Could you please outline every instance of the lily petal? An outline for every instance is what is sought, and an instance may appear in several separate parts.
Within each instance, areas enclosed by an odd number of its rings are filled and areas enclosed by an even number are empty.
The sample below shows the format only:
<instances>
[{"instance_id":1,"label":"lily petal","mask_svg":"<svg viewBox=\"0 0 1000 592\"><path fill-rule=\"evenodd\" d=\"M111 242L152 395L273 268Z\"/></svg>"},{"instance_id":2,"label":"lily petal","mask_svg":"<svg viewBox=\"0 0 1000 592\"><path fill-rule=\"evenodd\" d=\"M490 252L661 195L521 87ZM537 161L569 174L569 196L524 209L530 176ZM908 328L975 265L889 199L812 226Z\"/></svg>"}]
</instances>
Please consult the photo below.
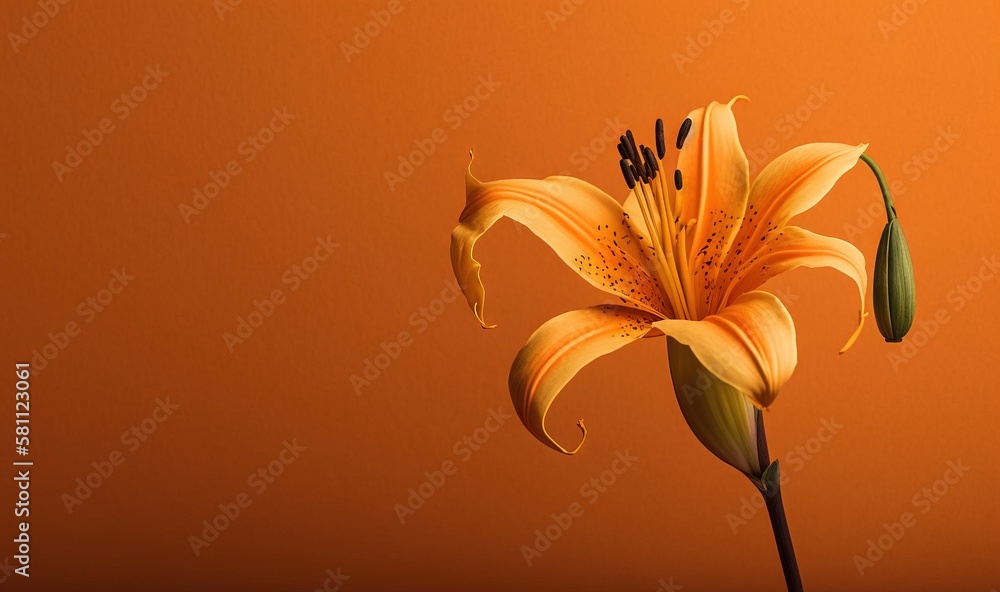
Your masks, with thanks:
<instances>
[{"instance_id":1,"label":"lily petal","mask_svg":"<svg viewBox=\"0 0 1000 592\"><path fill-rule=\"evenodd\" d=\"M652 247L651 243L647 240L650 234L649 229L643 217L642 211L638 201L638 189L632 189L622 205L623 211L628 217L633 236L641 237L644 243ZM658 218L658 212L654 212L653 214Z\"/></svg>"},{"instance_id":2,"label":"lily petal","mask_svg":"<svg viewBox=\"0 0 1000 592\"><path fill-rule=\"evenodd\" d=\"M509 390L518 416L530 432L543 443L562 453L573 454L582 446L583 441L572 450L566 449L551 438L545 429L545 417L550 407L562 389L579 370L596 358L612 352L646 335L650 330L655 317L639 310L624 306L604 305L564 313L543 324L530 338L518 354L512 366L509 378ZM586 432L581 420L580 425L586 439Z\"/></svg>"},{"instance_id":3,"label":"lily petal","mask_svg":"<svg viewBox=\"0 0 1000 592\"><path fill-rule=\"evenodd\" d=\"M525 226L550 246L563 261L593 285L617 296L639 308L665 316L670 312L656 281L647 270L652 268L640 242L633 237L630 222L617 201L589 183L572 177L556 176L540 180L505 180L482 183L471 174L471 163L466 179L467 203L452 234L451 256L454 272L477 318L487 328L484 316L485 289L480 278L481 264L472 256L475 243L500 217L507 217Z\"/></svg>"},{"instance_id":4,"label":"lily petal","mask_svg":"<svg viewBox=\"0 0 1000 592\"><path fill-rule=\"evenodd\" d=\"M715 284L717 272L733 238L738 230L745 211L750 187L748 162L739 140L736 123L732 110L733 103L741 97L736 97L725 105L714 102L707 107L692 111L688 116L692 121L692 125L679 156L677 165L683 176L683 186L679 193L681 203L680 224L696 218L697 222L688 237L690 241L689 267L694 277L693 285L700 317L708 313L707 296Z\"/></svg>"},{"instance_id":5,"label":"lily petal","mask_svg":"<svg viewBox=\"0 0 1000 592\"><path fill-rule=\"evenodd\" d=\"M792 217L813 207L827 194L839 178L855 165L868 144L854 146L836 143L813 143L796 147L777 157L762 170L751 186L746 216L733 247L743 250L744 261L753 255L759 241L781 229Z\"/></svg>"},{"instance_id":6,"label":"lily petal","mask_svg":"<svg viewBox=\"0 0 1000 592\"><path fill-rule=\"evenodd\" d=\"M797 362L795 328L791 317L782 303L771 292L753 291L744 294L719 312L697 321L668 319L655 322L653 326L668 336L689 347L702 364L715 376L748 396L757 407L766 408L773 402L781 388L790 377Z\"/></svg>"},{"instance_id":7,"label":"lily petal","mask_svg":"<svg viewBox=\"0 0 1000 592\"><path fill-rule=\"evenodd\" d=\"M760 251L744 268L736 271L733 282L720 302L720 306L724 307L728 301L758 287L772 277L798 267L816 268L821 267L830 267L844 274L854 281L858 287L860 300L859 324L851 338L841 351L846 351L857 337L868 314L865 310L865 298L867 286L867 277L864 255L855 247L846 241L813 233L795 226L786 226L773 236Z\"/></svg>"}]
</instances>

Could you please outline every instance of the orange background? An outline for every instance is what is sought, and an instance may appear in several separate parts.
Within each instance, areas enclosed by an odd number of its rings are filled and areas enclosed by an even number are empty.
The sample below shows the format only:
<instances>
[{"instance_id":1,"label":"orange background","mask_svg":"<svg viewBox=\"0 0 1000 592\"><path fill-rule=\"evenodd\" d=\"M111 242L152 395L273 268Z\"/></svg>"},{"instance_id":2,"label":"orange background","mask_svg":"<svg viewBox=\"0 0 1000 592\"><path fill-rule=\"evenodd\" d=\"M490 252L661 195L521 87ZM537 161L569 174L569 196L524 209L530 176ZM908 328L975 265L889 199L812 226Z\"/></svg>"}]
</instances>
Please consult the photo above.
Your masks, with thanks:
<instances>
[{"instance_id":1,"label":"orange background","mask_svg":"<svg viewBox=\"0 0 1000 592\"><path fill-rule=\"evenodd\" d=\"M670 391L663 342L651 339L599 360L580 373L549 415L556 438L574 442L576 417L586 417L592 436L578 457L563 457L542 446L512 417L468 456L454 447L486 424L491 409L513 413L506 387L509 364L532 330L557 313L605 300L524 229L503 221L478 247L496 330L483 332L462 299L450 302L449 234L464 203L463 173L473 146L479 178L540 177L566 171L624 197L614 146L597 141L610 121L630 126L648 144L657 116L673 131L690 109L744 92L752 99L736 108L743 145L766 158L810 141L866 142L892 181L918 275L917 323L903 347L883 343L872 320L849 355L835 354L855 321L854 285L831 270L799 270L771 282L797 321L800 365L766 418L772 455L783 460L810 445L815 453L790 464L783 496L807 590L990 590L999 585L997 344L998 280L972 280L997 249L995 183L999 7L979 2L581 2L409 2L362 48L345 58L344 48L387 2L244 2L220 17L211 0L174 2L70 2L19 47L0 46L3 157L0 161L0 261L3 273L0 355L11 394L14 363L29 358L72 320L81 330L32 380L31 580L38 590L224 589L315 590L340 567L344 590L654 590L672 582L686 590L779 590L783 584L769 524L762 510L734 531L727 519L755 489L696 443ZM872 262L882 223L873 177L859 166L798 223L821 233L850 238ZM862 577L852 559L909 510L917 521ZM188 540L243 491L253 502L197 557ZM586 511L529 567L520 551L575 501ZM448 460L458 469L403 525L394 508ZM107 116L115 128L60 182L52 166ZM245 342L229 349L223 337L277 288L285 298ZM233 159L241 170L187 224L179 209ZM70 514L63 498L116 450L125 460ZM167 397L179 407L133 452L120 438ZM239 146L284 107L296 117L249 163ZM619 450L638 458L592 506L579 488L610 467ZM259 494L246 478L278 457L285 440L306 448ZM111 104L158 65L168 74L121 120ZM923 514L914 500L957 460L971 469ZM404 331L398 358L357 394L350 380ZM30 587L11 571L15 522L5 507L0 529L3 587ZM439 127L433 153L391 190L385 176ZM314 253L318 236L338 245L293 291L283 275ZM19 33L40 5L20 0L0 7L1 31ZM135 278L99 313L80 314L122 267ZM477 90L482 76L498 84L461 119L453 108ZM844 426L817 451L813 442L825 419ZM15 487L7 475L1 502L13 506ZM888 353L909 352L895 367Z\"/></svg>"}]
</instances>

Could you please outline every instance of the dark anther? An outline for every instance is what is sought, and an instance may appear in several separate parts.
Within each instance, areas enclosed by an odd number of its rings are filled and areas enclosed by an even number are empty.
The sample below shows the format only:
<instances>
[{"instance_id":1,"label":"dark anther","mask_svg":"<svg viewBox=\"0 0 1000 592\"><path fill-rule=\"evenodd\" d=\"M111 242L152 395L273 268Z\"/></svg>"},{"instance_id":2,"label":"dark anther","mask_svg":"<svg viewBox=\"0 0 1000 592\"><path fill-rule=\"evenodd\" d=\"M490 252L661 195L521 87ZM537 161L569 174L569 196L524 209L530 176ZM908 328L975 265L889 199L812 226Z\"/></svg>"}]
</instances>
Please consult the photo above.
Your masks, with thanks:
<instances>
[{"instance_id":1,"label":"dark anther","mask_svg":"<svg viewBox=\"0 0 1000 592\"><path fill-rule=\"evenodd\" d=\"M637 149L637 145L631 130L627 130L626 134L628 142L628 146L631 152L633 162L640 163L641 161L641 152Z\"/></svg>"},{"instance_id":2,"label":"dark anther","mask_svg":"<svg viewBox=\"0 0 1000 592\"><path fill-rule=\"evenodd\" d=\"M687 118L682 124L678 133L676 145L677 149L681 149L693 123L691 119Z\"/></svg>"},{"instance_id":3,"label":"dark anther","mask_svg":"<svg viewBox=\"0 0 1000 592\"><path fill-rule=\"evenodd\" d=\"M630 169L634 177L637 181L645 178L645 168L638 165L634 162L630 162Z\"/></svg>"},{"instance_id":4,"label":"dark anther","mask_svg":"<svg viewBox=\"0 0 1000 592\"><path fill-rule=\"evenodd\" d=\"M620 164L624 179L630 190L635 188L635 179L632 173L632 171L627 160L623 158L620 160Z\"/></svg>"},{"instance_id":5,"label":"dark anther","mask_svg":"<svg viewBox=\"0 0 1000 592\"><path fill-rule=\"evenodd\" d=\"M683 186L682 173L678 168L674 173L674 182L676 190L680 191Z\"/></svg>"},{"instance_id":6,"label":"dark anther","mask_svg":"<svg viewBox=\"0 0 1000 592\"><path fill-rule=\"evenodd\" d=\"M629 159L630 157L629 151L627 149L624 144L620 143L617 146L619 153L623 159Z\"/></svg>"},{"instance_id":7,"label":"dark anther","mask_svg":"<svg viewBox=\"0 0 1000 592\"><path fill-rule=\"evenodd\" d=\"M652 150L649 148L644 146L642 149L643 151L643 156L645 157L646 165L649 170L648 177L655 179L656 175L658 171L658 166L657 161L654 157Z\"/></svg>"},{"instance_id":8,"label":"dark anther","mask_svg":"<svg viewBox=\"0 0 1000 592\"><path fill-rule=\"evenodd\" d=\"M657 119L655 127L656 144L657 154L659 159L663 159L666 152L663 119Z\"/></svg>"},{"instance_id":9,"label":"dark anther","mask_svg":"<svg viewBox=\"0 0 1000 592\"><path fill-rule=\"evenodd\" d=\"M625 149L627 153L626 158L633 161L633 162L638 161L638 155L630 131L627 130L628 136L624 135L620 137L621 144Z\"/></svg>"}]
</instances>

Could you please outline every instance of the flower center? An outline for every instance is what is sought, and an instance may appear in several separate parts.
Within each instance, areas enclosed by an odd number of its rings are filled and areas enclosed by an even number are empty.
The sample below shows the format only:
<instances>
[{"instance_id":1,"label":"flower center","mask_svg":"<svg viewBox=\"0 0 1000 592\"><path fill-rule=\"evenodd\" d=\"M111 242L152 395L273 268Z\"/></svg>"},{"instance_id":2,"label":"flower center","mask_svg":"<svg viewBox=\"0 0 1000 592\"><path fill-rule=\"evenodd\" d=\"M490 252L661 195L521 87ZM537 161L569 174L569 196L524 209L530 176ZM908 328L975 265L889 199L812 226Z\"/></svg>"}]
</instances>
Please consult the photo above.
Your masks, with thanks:
<instances>
[{"instance_id":1,"label":"flower center","mask_svg":"<svg viewBox=\"0 0 1000 592\"><path fill-rule=\"evenodd\" d=\"M680 210L679 191L683 185L681 170L675 170L673 176L675 193L672 200L662 172L666 146L662 119L658 119L655 126L656 154L648 146L637 145L630 129L621 137L617 148L621 156L620 165L625 182L634 193L649 234L649 257L665 297L670 304L674 318L696 319L697 309L689 266L689 246L687 242L688 231L697 221L693 219L682 223L678 217ZM686 119L678 132L676 147L681 149L692 124L692 119Z\"/></svg>"}]
</instances>

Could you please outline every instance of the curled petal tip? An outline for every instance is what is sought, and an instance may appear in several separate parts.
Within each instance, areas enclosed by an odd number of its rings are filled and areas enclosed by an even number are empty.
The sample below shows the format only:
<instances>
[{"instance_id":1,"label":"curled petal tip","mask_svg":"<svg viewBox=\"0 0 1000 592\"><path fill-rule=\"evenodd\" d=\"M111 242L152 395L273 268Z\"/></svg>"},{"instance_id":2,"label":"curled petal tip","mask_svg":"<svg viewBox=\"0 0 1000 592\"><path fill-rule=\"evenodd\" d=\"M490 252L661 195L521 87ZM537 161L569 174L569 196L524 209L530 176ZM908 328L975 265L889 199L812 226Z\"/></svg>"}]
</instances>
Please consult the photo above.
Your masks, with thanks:
<instances>
[{"instance_id":1,"label":"curled petal tip","mask_svg":"<svg viewBox=\"0 0 1000 592\"><path fill-rule=\"evenodd\" d=\"M477 319L481 324L483 329L492 329L498 326L495 324L487 324L480 310L478 303L474 304L474 313Z\"/></svg>"},{"instance_id":2,"label":"curled petal tip","mask_svg":"<svg viewBox=\"0 0 1000 592\"><path fill-rule=\"evenodd\" d=\"M731 108L733 104L742 99L743 100L747 100L745 101L750 102L750 100L748 96L741 94L733 97L728 104L727 107Z\"/></svg>"},{"instance_id":3,"label":"curled petal tip","mask_svg":"<svg viewBox=\"0 0 1000 592\"><path fill-rule=\"evenodd\" d=\"M864 326L864 323L869 314L868 312L861 312L858 326L845 345L837 352L841 355L847 352L853 345L859 336Z\"/></svg>"},{"instance_id":4,"label":"curled petal tip","mask_svg":"<svg viewBox=\"0 0 1000 592\"><path fill-rule=\"evenodd\" d=\"M562 450L561 451L568 455L573 455L577 453L581 448L585 442L587 437L587 429L582 418L577 423L577 425L580 429L582 433L582 437L581 440L574 449L568 451L560 447Z\"/></svg>"}]
</instances>

